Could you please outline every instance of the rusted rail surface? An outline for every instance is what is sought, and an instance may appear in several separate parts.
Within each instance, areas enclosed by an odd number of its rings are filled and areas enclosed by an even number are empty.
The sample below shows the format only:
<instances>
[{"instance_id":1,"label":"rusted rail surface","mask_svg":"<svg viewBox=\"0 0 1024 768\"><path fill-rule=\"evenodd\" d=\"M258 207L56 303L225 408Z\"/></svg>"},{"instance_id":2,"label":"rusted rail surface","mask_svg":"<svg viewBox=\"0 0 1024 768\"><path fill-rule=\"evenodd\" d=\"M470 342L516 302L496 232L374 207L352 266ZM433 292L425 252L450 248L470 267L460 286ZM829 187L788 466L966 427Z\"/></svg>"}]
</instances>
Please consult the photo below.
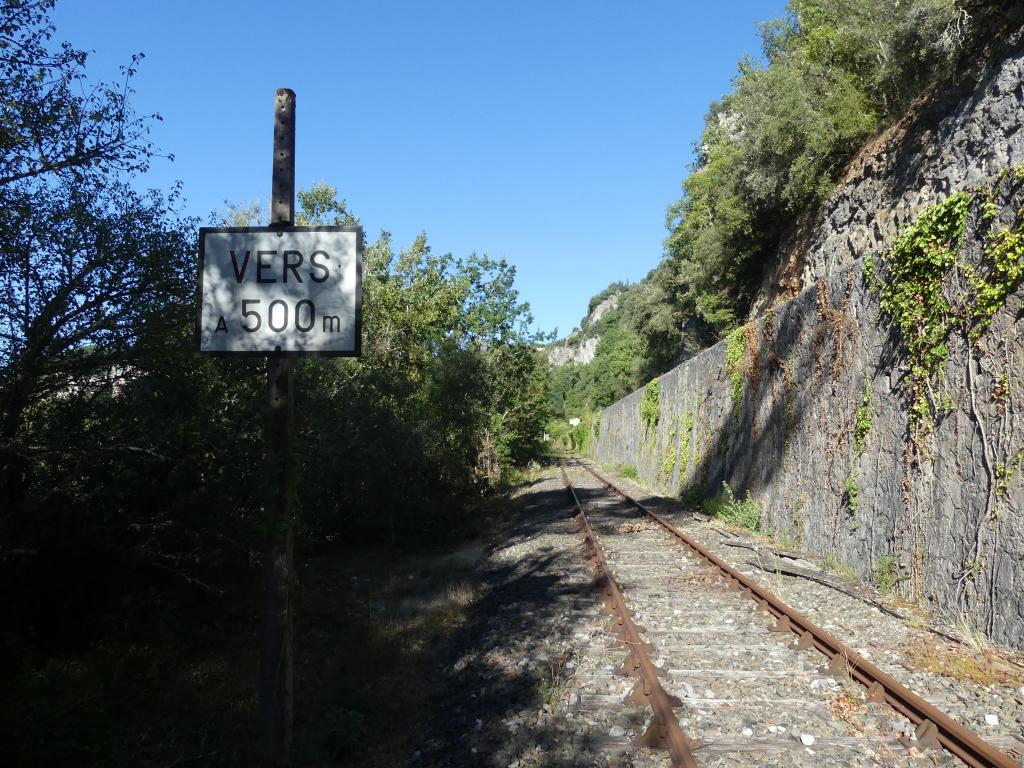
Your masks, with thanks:
<instances>
[{"instance_id":1,"label":"rusted rail surface","mask_svg":"<svg viewBox=\"0 0 1024 768\"><path fill-rule=\"evenodd\" d=\"M829 671L835 674L847 673L867 689L870 699L886 703L916 724L917 745L922 748L942 747L974 768L1023 768L1018 763L940 711L801 614L673 526L663 517L616 486L585 463L574 460L577 465L585 469L607 487L654 520L676 539L724 573L729 584L757 602L760 608L775 617L779 629L793 632L799 638L797 647L817 650L827 658Z\"/></svg>"},{"instance_id":2,"label":"rusted rail surface","mask_svg":"<svg viewBox=\"0 0 1024 768\"><path fill-rule=\"evenodd\" d=\"M678 705L663 689L658 679L658 669L651 663L642 640L608 564L596 535L564 469L560 464L563 481L572 498L578 513L576 517L588 547L597 564L597 580L608 601L621 640L629 654L624 669L627 674L636 674L638 681L628 699L631 703L648 702L652 708L653 714L651 726L637 741L637 745L668 749L674 765L683 768L698 768L690 748L698 746L684 734L673 711L673 704Z\"/></svg>"}]
</instances>

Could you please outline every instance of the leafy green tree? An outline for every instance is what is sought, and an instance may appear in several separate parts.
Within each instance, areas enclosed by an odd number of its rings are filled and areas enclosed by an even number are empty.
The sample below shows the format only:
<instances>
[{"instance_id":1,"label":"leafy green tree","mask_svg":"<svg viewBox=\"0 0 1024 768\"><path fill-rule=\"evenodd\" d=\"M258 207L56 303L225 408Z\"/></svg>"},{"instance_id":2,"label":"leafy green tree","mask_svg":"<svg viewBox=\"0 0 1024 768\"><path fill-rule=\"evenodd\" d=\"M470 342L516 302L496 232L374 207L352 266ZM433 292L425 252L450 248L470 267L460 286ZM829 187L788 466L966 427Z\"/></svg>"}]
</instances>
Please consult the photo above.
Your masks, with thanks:
<instances>
[{"instance_id":1,"label":"leafy green tree","mask_svg":"<svg viewBox=\"0 0 1024 768\"><path fill-rule=\"evenodd\" d=\"M539 338L529 331L530 311L514 289L514 269L504 262L475 254L463 259L433 253L424 234L397 254L386 231L366 248L364 263L363 356L357 360L315 361L303 366L300 376L302 397L307 399L297 411L317 414L317 423L304 426L308 498L303 504L304 520L313 536L335 536L351 530L397 542L403 534L414 533L419 541L450 532L452 523L501 476L501 467L525 462L540 455L547 396L547 371L533 349ZM331 187L313 204L330 215L349 215ZM338 452L330 446L355 445L359 450ZM378 489L369 499L365 489ZM312 198L300 193L303 205Z\"/></svg>"},{"instance_id":2,"label":"leafy green tree","mask_svg":"<svg viewBox=\"0 0 1024 768\"><path fill-rule=\"evenodd\" d=\"M212 213L209 218L210 226L226 227L230 226L241 227L254 227L265 225L270 219L269 211L256 200L246 203L235 203L225 200L223 209Z\"/></svg>"},{"instance_id":3,"label":"leafy green tree","mask_svg":"<svg viewBox=\"0 0 1024 768\"><path fill-rule=\"evenodd\" d=\"M101 87L84 89L84 57L63 46L52 60L46 50L50 2L5 4L0 56L7 56L3 131L9 169L0 190L9 204L0 210L0 488L0 574L19 596L0 637L86 638L123 599L184 588L214 596L249 578L259 539L262 360L197 356L193 335L195 290L196 223L176 213L177 192L138 194L116 174L141 170L149 153L126 101ZM418 544L447 534L488 491L504 465L533 459L540 452L548 379L535 354L529 309L514 290L514 271L507 263L475 255L462 259L432 253L424 235L396 255L386 232L366 249L362 359L307 359L298 364L298 450L302 461L299 501L302 523L310 536L347 536L358 530L383 541L407 533ZM84 153L52 162L33 161L19 143L19 130L74 131L84 109ZM348 225L357 221L329 184L298 191L298 222ZM219 218L226 223L252 224L263 215L258 205L231 207ZM97 573L97 586L62 590L76 571ZM38 137L37 147L68 147L59 135ZM28 58L16 62L11 45ZM121 137L119 155L109 137ZM48 92L37 90L50 77Z\"/></svg>"},{"instance_id":4,"label":"leafy green tree","mask_svg":"<svg viewBox=\"0 0 1024 768\"><path fill-rule=\"evenodd\" d=\"M125 186L111 183L99 188L87 185L36 190L28 204L20 206L4 218L3 238L6 246L0 255L0 317L2 364L0 371L0 411L3 415L2 439L9 444L23 426L25 411L45 398L96 385L96 380L129 374L117 367L132 365L132 349L155 314L184 294L184 277L193 249L193 235L187 224L177 221L170 201L155 193L140 197Z\"/></svg>"},{"instance_id":5,"label":"leafy green tree","mask_svg":"<svg viewBox=\"0 0 1024 768\"><path fill-rule=\"evenodd\" d=\"M682 311L695 313L722 334L746 315L766 264L773 258L781 237L801 213L827 196L852 155L886 122L896 118L928 84L950 75L962 50L976 42L982 28L972 21L983 3L948 0L914 0L896 5L879 0L790 0L785 17L762 26L765 61L742 61L732 91L708 111L694 169L683 183L683 197L669 209L666 254L674 284L673 301Z\"/></svg>"},{"instance_id":6,"label":"leafy green tree","mask_svg":"<svg viewBox=\"0 0 1024 768\"><path fill-rule=\"evenodd\" d=\"M11 595L0 623L0 676L32 694L0 710L5 755L19 764L174 763L211 750L223 764L245 765L245 716L215 717L196 730L174 721L168 736L130 735L121 675L147 696L166 682L165 661L148 647L154 637L175 647L249 633L260 548L263 359L200 356L195 352L196 222L177 213L177 192L137 194L130 183L153 154L145 139L146 120L133 117L124 87L91 86L84 78L85 55L66 46L49 47L51 2L0 2L0 302L0 577ZM527 307L514 289L514 269L501 260L433 254L424 235L398 254L386 232L365 248L363 358L299 360L297 371L298 507L303 548L334 541L384 542L417 548L472 527L474 508L493 490L503 467L539 456L548 382ZM75 652L74 676L97 681L99 714L81 717L99 727L84 737L46 707L67 678L60 657ZM357 221L333 188L323 182L298 193L297 220L309 224L349 224ZM190 677L172 697L203 713L210 690ZM260 205L230 206L219 221L248 226L266 219ZM127 649L133 660L110 675L87 667L90 660ZM133 679L139 666L160 670L159 683ZM196 627L216 627L199 642ZM184 723L203 719L178 713Z\"/></svg>"},{"instance_id":7,"label":"leafy green tree","mask_svg":"<svg viewBox=\"0 0 1024 768\"><path fill-rule=\"evenodd\" d=\"M53 30L47 16L54 3L11 0L0 7L0 251L0 484L15 494L28 461L26 417L43 400L96 389L97 382L121 375L117 366L129 365L131 348L159 308L181 295L183 264L191 250L190 225L180 221L175 211L177 193L139 195L118 179L116 174L143 170L154 152L145 137L150 119L136 117L128 104L129 83L139 56L124 71L124 83L87 85L84 70L86 54L67 45L49 46Z\"/></svg>"},{"instance_id":8,"label":"leafy green tree","mask_svg":"<svg viewBox=\"0 0 1024 768\"><path fill-rule=\"evenodd\" d=\"M296 194L298 209L296 216L296 224L303 226L357 226L360 221L348 211L346 201L337 199L337 189L323 181L315 183L309 190L298 190Z\"/></svg>"},{"instance_id":9,"label":"leafy green tree","mask_svg":"<svg viewBox=\"0 0 1024 768\"><path fill-rule=\"evenodd\" d=\"M602 408L616 401L633 390L639 374L643 351L642 341L636 333L629 329L621 326L616 326L609 329L600 339L595 357L591 364L590 376L591 408Z\"/></svg>"},{"instance_id":10,"label":"leafy green tree","mask_svg":"<svg viewBox=\"0 0 1024 768\"><path fill-rule=\"evenodd\" d=\"M65 43L55 47L49 43L55 31L48 17L55 0L5 0L0 3L0 195L17 197L26 190L19 182L57 177L76 179L144 170L154 151L147 137L150 120L159 116L137 117L129 105L130 81L142 56L137 54L122 70L124 80L118 84L88 84L85 74L86 53Z\"/></svg>"}]
</instances>

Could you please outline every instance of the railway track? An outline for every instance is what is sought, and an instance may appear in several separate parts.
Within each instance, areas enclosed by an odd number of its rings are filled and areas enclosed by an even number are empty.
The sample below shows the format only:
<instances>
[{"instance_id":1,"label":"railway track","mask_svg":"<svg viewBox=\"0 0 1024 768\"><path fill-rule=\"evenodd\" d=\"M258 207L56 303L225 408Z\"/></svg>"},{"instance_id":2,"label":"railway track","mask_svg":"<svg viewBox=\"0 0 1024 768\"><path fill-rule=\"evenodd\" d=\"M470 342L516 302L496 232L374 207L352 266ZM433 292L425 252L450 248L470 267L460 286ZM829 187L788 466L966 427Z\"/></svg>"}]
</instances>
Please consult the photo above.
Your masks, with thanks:
<instances>
[{"instance_id":1,"label":"railway track","mask_svg":"<svg viewBox=\"0 0 1024 768\"><path fill-rule=\"evenodd\" d=\"M841 765L862 766L967 765L973 768L1021 768L1012 758L996 745L987 743L899 682L739 570L578 460L566 460L561 467L562 479L575 504L579 526L595 566L595 582L611 621L612 634L594 633L591 655L608 663L593 663L576 675L580 713L618 707L637 732L633 748L662 750L646 757L676 766L777 765Z\"/></svg>"}]
</instances>

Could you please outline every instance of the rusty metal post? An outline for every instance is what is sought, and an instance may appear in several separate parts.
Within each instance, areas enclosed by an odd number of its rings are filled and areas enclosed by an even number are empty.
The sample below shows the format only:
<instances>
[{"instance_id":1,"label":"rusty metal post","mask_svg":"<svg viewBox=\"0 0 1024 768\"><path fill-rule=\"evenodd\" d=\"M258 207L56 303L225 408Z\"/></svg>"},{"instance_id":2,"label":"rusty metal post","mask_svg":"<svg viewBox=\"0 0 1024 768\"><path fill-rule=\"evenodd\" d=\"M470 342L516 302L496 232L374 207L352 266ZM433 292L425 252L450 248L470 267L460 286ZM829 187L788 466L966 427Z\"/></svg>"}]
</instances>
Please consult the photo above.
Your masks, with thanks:
<instances>
[{"instance_id":1,"label":"rusty metal post","mask_svg":"<svg viewBox=\"0 0 1024 768\"><path fill-rule=\"evenodd\" d=\"M274 153L271 207L271 225L294 225L295 165L295 111L296 97L293 91L281 88L277 90L275 100Z\"/></svg>"},{"instance_id":2,"label":"rusty metal post","mask_svg":"<svg viewBox=\"0 0 1024 768\"><path fill-rule=\"evenodd\" d=\"M265 530L263 619L259 689L259 717L261 758L265 766L289 766L292 734L293 674L291 592L293 580L293 433L294 377L290 358L279 352L268 356L265 425L265 493L264 520ZM271 214L271 225L294 225L295 93L288 89L278 89L275 101L274 151Z\"/></svg>"}]
</instances>

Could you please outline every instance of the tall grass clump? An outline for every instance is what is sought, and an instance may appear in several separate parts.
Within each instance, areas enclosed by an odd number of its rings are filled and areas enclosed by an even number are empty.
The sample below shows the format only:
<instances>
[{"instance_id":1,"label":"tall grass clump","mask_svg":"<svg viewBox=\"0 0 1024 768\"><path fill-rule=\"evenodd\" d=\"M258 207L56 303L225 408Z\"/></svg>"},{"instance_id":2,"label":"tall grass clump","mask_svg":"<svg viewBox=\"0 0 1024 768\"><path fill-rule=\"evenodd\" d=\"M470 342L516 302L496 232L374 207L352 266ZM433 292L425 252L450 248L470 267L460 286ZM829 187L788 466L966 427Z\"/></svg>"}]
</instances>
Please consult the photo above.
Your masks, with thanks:
<instances>
[{"instance_id":1,"label":"tall grass clump","mask_svg":"<svg viewBox=\"0 0 1024 768\"><path fill-rule=\"evenodd\" d=\"M715 496L704 499L702 507L705 513L726 523L753 531L759 530L761 515L761 509L759 504L752 496L749 489L743 499L738 498L728 484L723 481L721 492Z\"/></svg>"}]
</instances>

